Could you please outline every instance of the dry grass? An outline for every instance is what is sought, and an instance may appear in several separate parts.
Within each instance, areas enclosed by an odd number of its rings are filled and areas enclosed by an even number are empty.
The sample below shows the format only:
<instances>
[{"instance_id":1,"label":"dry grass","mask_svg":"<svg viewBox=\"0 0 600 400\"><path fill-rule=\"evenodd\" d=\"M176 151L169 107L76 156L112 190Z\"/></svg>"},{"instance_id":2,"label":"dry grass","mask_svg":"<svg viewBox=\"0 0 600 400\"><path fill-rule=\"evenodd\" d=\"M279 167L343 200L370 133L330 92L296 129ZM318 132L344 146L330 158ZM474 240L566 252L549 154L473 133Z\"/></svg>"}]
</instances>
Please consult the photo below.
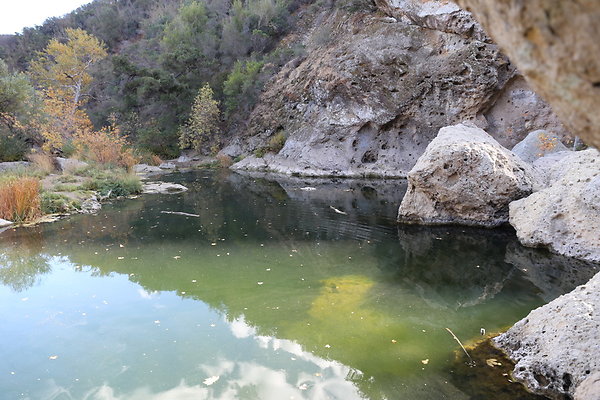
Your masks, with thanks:
<instances>
[{"instance_id":1,"label":"dry grass","mask_svg":"<svg viewBox=\"0 0 600 400\"><path fill-rule=\"evenodd\" d=\"M49 174L55 171L55 163L53 158L49 155L45 153L32 153L28 155L28 158L33 164L36 169L46 174Z\"/></svg>"},{"instance_id":2,"label":"dry grass","mask_svg":"<svg viewBox=\"0 0 600 400\"><path fill-rule=\"evenodd\" d=\"M0 183L0 218L19 223L33 220L41 215L40 198L40 184L39 179L30 177L23 177L19 178L12 178L4 180Z\"/></svg>"},{"instance_id":3,"label":"dry grass","mask_svg":"<svg viewBox=\"0 0 600 400\"><path fill-rule=\"evenodd\" d=\"M230 167L233 163L233 161L231 157L227 155L223 154L218 154L216 157L218 163L220 167L225 168L226 168Z\"/></svg>"},{"instance_id":4,"label":"dry grass","mask_svg":"<svg viewBox=\"0 0 600 400\"><path fill-rule=\"evenodd\" d=\"M157 166L161 165L163 162L163 160L157 155L153 154L152 156L151 154L151 164L149 165Z\"/></svg>"}]
</instances>

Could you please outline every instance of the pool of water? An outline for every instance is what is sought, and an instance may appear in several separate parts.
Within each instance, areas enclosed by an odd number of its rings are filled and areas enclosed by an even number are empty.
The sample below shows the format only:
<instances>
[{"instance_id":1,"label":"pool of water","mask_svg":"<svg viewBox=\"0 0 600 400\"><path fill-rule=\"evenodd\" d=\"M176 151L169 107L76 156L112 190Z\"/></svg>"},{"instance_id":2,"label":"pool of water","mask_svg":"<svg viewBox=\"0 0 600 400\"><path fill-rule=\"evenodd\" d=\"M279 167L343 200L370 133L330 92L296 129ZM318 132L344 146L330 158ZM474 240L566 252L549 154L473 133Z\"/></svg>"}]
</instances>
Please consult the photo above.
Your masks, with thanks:
<instances>
[{"instance_id":1,"label":"pool of water","mask_svg":"<svg viewBox=\"0 0 600 400\"><path fill-rule=\"evenodd\" d=\"M97 216L78 215L55 223L3 232L0 239L0 399L88 400L229 399L471 399L530 398L518 386L499 376L504 384L496 388L457 367L458 344L445 328L450 328L465 345L481 338L481 329L491 332L503 330L534 309L592 277L596 267L520 246L510 230L396 226L395 215L406 186L404 181L310 180L200 171L170 175L162 179L183 183L191 189L183 194L147 195L106 205Z\"/></svg>"}]
</instances>

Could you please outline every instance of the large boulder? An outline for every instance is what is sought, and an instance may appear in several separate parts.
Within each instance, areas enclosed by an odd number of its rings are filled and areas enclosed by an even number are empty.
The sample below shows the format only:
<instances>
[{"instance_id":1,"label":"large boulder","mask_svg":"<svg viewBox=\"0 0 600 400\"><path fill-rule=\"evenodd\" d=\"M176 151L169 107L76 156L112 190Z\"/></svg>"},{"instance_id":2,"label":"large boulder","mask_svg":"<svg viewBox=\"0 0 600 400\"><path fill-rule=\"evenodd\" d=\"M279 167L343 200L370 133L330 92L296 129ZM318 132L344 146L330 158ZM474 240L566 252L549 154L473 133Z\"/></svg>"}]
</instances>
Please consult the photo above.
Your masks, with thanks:
<instances>
[{"instance_id":1,"label":"large boulder","mask_svg":"<svg viewBox=\"0 0 600 400\"><path fill-rule=\"evenodd\" d=\"M461 124L441 129L438 135L429 145L408 175L408 190L400 206L398 217L399 222L434 225L439 224L459 224L491 227L499 225L508 221L508 206L511 201L525 197L532 193L535 183L533 169L527 164L502 146L484 131L472 125Z\"/></svg>"},{"instance_id":2,"label":"large boulder","mask_svg":"<svg viewBox=\"0 0 600 400\"><path fill-rule=\"evenodd\" d=\"M547 101L572 133L579 136L590 145L600 148L600 56L600 31L597 24L600 19L600 2L593 0L568 1L562 0L456 0L460 5L472 12L488 33L501 47L536 91Z\"/></svg>"},{"instance_id":3,"label":"large boulder","mask_svg":"<svg viewBox=\"0 0 600 400\"><path fill-rule=\"evenodd\" d=\"M523 245L533 247L546 247L556 253L591 261L600 261L600 153L593 148L585 151L573 152L563 157L547 172L546 180L552 184L548 187L539 191L526 198L515 201L510 204L510 223L516 230L518 238Z\"/></svg>"},{"instance_id":4,"label":"large boulder","mask_svg":"<svg viewBox=\"0 0 600 400\"><path fill-rule=\"evenodd\" d=\"M512 377L522 382L533 391L554 399L563 399L572 398L579 385L590 376L600 371L600 342L597 337L600 330L600 273L594 276L589 282L537 309L530 312L528 316L517 323L505 333L494 339L495 344L504 351L516 363ZM598 392L591 397L577 397L582 400L598 400ZM587 392L587 386L598 385L590 380L580 392Z\"/></svg>"},{"instance_id":5,"label":"large boulder","mask_svg":"<svg viewBox=\"0 0 600 400\"><path fill-rule=\"evenodd\" d=\"M512 151L523 160L530 163L536 162L536 160L549 154L560 152L569 151L569 149L561 142L559 137L545 130L538 130L531 132L520 142L513 147Z\"/></svg>"}]
</instances>

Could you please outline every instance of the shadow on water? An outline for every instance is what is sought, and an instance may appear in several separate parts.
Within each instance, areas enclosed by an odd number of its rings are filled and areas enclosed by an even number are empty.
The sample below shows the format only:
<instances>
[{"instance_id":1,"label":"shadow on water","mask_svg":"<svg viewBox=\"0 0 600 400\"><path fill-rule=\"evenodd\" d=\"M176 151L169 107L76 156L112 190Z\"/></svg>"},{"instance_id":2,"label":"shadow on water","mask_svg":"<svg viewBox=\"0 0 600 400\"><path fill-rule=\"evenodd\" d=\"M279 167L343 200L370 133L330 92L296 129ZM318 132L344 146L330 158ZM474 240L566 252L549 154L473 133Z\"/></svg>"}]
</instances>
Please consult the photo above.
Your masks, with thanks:
<instances>
[{"instance_id":1,"label":"shadow on water","mask_svg":"<svg viewBox=\"0 0 600 400\"><path fill-rule=\"evenodd\" d=\"M406 181L385 182L291 178L201 171L164 177L189 186L189 192L161 196L151 195L106 206L97 216L75 216L62 222L2 233L0 283L23 293L45 284L44 277L51 277L58 258L68 261L78 276L123 277L143 288L143 298L154 298L154 293L174 293L181 299L206 305L224 317L236 340L252 336L258 343L271 342L272 350L301 347L304 359L334 361L346 382L350 382L359 394L331 398L479 399L489 380L475 384L472 372L457 370L454 352L457 345L444 328L450 328L465 342L478 339L481 327L490 332L500 331L524 316L531 310L584 282L592 276L598 266L571 260L542 251L521 247L509 229L481 230L471 228L399 226L395 225L397 207L406 189ZM145 336L136 316L143 312L134 308L124 314L122 321L130 335ZM241 355L251 351L240 346L210 341L206 353L232 345ZM178 318L184 337L197 320L187 314ZM166 369L165 376L184 374L183 366ZM196 214L199 218L160 213L174 211ZM484 371L502 377L500 370ZM285 362L276 368L291 369Z\"/></svg>"}]
</instances>

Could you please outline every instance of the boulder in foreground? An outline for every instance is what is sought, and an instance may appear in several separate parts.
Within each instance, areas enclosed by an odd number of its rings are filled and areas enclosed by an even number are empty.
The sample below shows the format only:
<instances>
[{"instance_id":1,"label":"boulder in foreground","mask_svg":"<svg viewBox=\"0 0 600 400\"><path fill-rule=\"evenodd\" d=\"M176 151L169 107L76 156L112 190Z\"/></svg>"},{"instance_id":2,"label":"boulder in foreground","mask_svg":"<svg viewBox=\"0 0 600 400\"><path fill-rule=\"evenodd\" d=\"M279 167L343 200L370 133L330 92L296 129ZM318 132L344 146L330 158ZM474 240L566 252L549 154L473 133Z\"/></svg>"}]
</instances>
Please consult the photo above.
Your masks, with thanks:
<instances>
[{"instance_id":1,"label":"boulder in foreground","mask_svg":"<svg viewBox=\"0 0 600 400\"><path fill-rule=\"evenodd\" d=\"M532 193L534 186L533 168L503 147L486 132L470 124L460 124L440 129L438 136L431 142L408 175L408 190L400 206L398 218L399 222L431 225L444 224L459 224L490 227L498 226L508 221L508 206L510 202L527 196Z\"/></svg>"},{"instance_id":2,"label":"boulder in foreground","mask_svg":"<svg viewBox=\"0 0 600 400\"><path fill-rule=\"evenodd\" d=\"M533 391L554 399L572 398L577 391L577 398L581 400L595 400L600 398L586 395L594 384L594 380L588 382L578 391L578 387L591 376L600 371L600 342L597 337L600 330L600 272L587 283L541 307L530 312L528 316L517 323L505 333L494 339L495 344L516 362L512 377L522 382Z\"/></svg>"}]
</instances>

